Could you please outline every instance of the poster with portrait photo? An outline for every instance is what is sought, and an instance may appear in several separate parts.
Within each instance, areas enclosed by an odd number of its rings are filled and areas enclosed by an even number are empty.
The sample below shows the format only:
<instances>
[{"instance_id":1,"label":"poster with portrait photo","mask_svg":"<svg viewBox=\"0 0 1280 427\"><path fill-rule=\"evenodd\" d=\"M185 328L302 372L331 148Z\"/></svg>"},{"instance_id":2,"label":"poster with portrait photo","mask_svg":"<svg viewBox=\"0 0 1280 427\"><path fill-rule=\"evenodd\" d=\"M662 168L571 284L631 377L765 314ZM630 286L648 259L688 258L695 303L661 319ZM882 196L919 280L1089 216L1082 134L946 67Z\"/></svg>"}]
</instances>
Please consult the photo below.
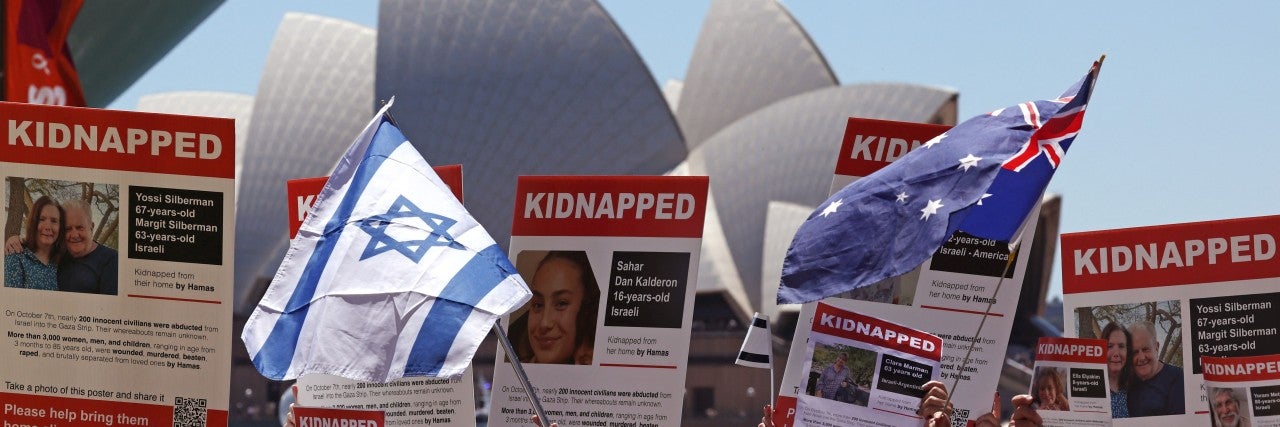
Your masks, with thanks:
<instances>
[{"instance_id":1,"label":"poster with portrait photo","mask_svg":"<svg viewBox=\"0 0 1280 427\"><path fill-rule=\"evenodd\" d=\"M809 339L804 366L807 378L797 401L794 425L803 426L853 425L858 426L919 426L923 420L917 412L923 396L922 384L940 378L940 363L943 339L925 332L819 302L811 328L813 332Z\"/></svg>"},{"instance_id":2,"label":"poster with portrait photo","mask_svg":"<svg viewBox=\"0 0 1280 427\"><path fill-rule=\"evenodd\" d=\"M990 411L992 393L996 392L1003 364L997 363L965 363L964 356L973 346L973 354L1002 355L1006 352L1028 263L1024 262L1036 248L1029 244L1020 245L1010 264L1007 243L975 238L960 232L950 238L931 258L915 269L904 274L821 300L827 304L899 323L943 337L946 348L941 365L941 377L969 392L953 396L958 422L970 420ZM945 125L900 122L852 117L847 120L843 142L837 156L829 193L833 194L848 185L884 167L950 128ZM800 322L795 331L780 389L774 423L781 427L791 426L799 388L809 374L802 368L807 340L811 335L806 322ZM1026 225L1020 238L1024 242L1034 242L1035 220L1038 216L1038 208L1029 214L1032 221ZM811 319L815 312L816 302L799 305L799 319ZM978 340L969 339L982 323L983 338ZM764 278L765 283L779 281L780 265L774 276ZM798 226L807 215L795 218L794 227ZM795 310L791 306L780 310Z\"/></svg>"},{"instance_id":3,"label":"poster with portrait photo","mask_svg":"<svg viewBox=\"0 0 1280 427\"><path fill-rule=\"evenodd\" d=\"M233 263L235 212L235 125L231 119L3 103L0 112L8 124L3 130L7 144L0 144L0 169L3 173L4 241L18 253L4 257L5 279L0 291L0 335L11 340L0 357L0 400L9 409L0 412L0 425L159 425L226 426L228 418L232 351Z\"/></svg>"},{"instance_id":4,"label":"poster with portrait photo","mask_svg":"<svg viewBox=\"0 0 1280 427\"><path fill-rule=\"evenodd\" d=\"M6 244L21 245L21 251L11 253L6 249L4 287L114 295L118 294L118 263L120 200L119 185L88 182L76 182L41 178L5 177L6 220L4 233Z\"/></svg>"},{"instance_id":5,"label":"poster with portrait photo","mask_svg":"<svg viewBox=\"0 0 1280 427\"><path fill-rule=\"evenodd\" d=\"M708 184L707 177L560 177L519 177L509 253L518 272L534 294L529 303L502 320L508 336L550 419L563 425L676 425L681 420L696 284ZM532 409L507 357L496 357L489 426L526 426Z\"/></svg>"},{"instance_id":6,"label":"poster with portrait photo","mask_svg":"<svg viewBox=\"0 0 1280 427\"><path fill-rule=\"evenodd\" d=\"M1110 425L1112 421L1111 413L1112 401L1109 394L1109 378L1107 368L1107 341L1096 339L1043 337L1038 340L1032 378L1028 393L1033 397L1032 405L1037 409L1046 426L1101 426Z\"/></svg>"},{"instance_id":7,"label":"poster with portrait photo","mask_svg":"<svg viewBox=\"0 0 1280 427\"><path fill-rule=\"evenodd\" d=\"M1280 355L1269 355L1242 357L1218 357L1206 356L1201 359L1204 370L1204 388L1211 427L1247 427L1280 425Z\"/></svg>"},{"instance_id":8,"label":"poster with portrait photo","mask_svg":"<svg viewBox=\"0 0 1280 427\"><path fill-rule=\"evenodd\" d=\"M1108 371L1122 372L1110 386L1113 395L1124 399L1125 405L1113 405L1116 426L1209 425L1208 399L1202 388L1205 380L1201 357L1249 357L1280 353L1280 294L1273 285L1280 274L1280 259L1277 255L1276 235L1280 235L1280 215L1064 234L1061 238L1065 335L1106 339L1110 347L1127 346L1127 353L1109 349Z\"/></svg>"}]
</instances>

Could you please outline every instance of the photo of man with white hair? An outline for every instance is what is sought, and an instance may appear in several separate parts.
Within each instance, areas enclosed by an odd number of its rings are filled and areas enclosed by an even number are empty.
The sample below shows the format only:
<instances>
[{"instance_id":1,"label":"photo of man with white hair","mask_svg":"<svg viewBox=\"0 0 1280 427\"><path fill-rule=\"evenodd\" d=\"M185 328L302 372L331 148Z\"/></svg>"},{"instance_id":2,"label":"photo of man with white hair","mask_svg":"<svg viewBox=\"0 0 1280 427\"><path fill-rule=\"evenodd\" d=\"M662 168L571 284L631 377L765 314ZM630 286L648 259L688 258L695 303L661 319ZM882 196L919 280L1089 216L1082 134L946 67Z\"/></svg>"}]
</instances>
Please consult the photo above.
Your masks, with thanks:
<instances>
[{"instance_id":1,"label":"photo of man with white hair","mask_svg":"<svg viewBox=\"0 0 1280 427\"><path fill-rule=\"evenodd\" d=\"M1241 391L1237 389L1213 387L1209 389L1209 400L1212 420L1215 427L1248 427L1252 425L1246 415L1248 409L1242 407L1240 399Z\"/></svg>"}]
</instances>

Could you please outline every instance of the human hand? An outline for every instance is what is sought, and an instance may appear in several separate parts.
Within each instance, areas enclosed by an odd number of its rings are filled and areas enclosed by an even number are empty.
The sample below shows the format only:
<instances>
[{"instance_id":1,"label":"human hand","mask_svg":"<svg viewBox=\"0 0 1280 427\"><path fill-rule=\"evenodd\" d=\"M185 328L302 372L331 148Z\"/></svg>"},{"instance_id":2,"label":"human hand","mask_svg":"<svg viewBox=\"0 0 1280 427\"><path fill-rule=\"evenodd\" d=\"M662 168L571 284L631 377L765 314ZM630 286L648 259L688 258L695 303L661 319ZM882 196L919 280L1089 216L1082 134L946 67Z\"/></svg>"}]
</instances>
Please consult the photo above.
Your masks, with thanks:
<instances>
[{"instance_id":1,"label":"human hand","mask_svg":"<svg viewBox=\"0 0 1280 427\"><path fill-rule=\"evenodd\" d=\"M15 235L5 240L4 251L6 255L22 252L23 246L22 240L19 236Z\"/></svg>"},{"instance_id":2,"label":"human hand","mask_svg":"<svg viewBox=\"0 0 1280 427\"><path fill-rule=\"evenodd\" d=\"M1030 427L1028 426L1038 427L1042 425L1043 421L1035 409L1031 405L1034 398L1030 395L1025 394L1023 395L1018 395L1012 398L1012 402L1015 406L1009 425L1011 427Z\"/></svg>"},{"instance_id":3,"label":"human hand","mask_svg":"<svg viewBox=\"0 0 1280 427\"><path fill-rule=\"evenodd\" d=\"M999 393L997 391L994 395L991 412L982 415L975 420L975 427L1000 427L1001 407L1001 401Z\"/></svg>"},{"instance_id":4,"label":"human hand","mask_svg":"<svg viewBox=\"0 0 1280 427\"><path fill-rule=\"evenodd\" d=\"M949 395L945 385L939 381L931 381L924 384L922 388L925 392L917 412L917 415L930 420L930 426L936 413L940 412L948 418L953 415L954 409L954 405L949 402Z\"/></svg>"},{"instance_id":5,"label":"human hand","mask_svg":"<svg viewBox=\"0 0 1280 427\"><path fill-rule=\"evenodd\" d=\"M767 404L763 406L762 411L763 415L760 423L757 427L774 427L773 420L773 409L772 405Z\"/></svg>"},{"instance_id":6,"label":"human hand","mask_svg":"<svg viewBox=\"0 0 1280 427\"><path fill-rule=\"evenodd\" d=\"M535 426L541 427L543 426L538 416L537 415L533 415L531 419ZM558 423L553 422L553 423L546 427L558 427Z\"/></svg>"},{"instance_id":7,"label":"human hand","mask_svg":"<svg viewBox=\"0 0 1280 427\"><path fill-rule=\"evenodd\" d=\"M295 404L291 403L287 414L286 421L283 427L296 427L295 414L294 408ZM297 396L297 385L292 386L292 391L294 395L295 401Z\"/></svg>"}]
</instances>

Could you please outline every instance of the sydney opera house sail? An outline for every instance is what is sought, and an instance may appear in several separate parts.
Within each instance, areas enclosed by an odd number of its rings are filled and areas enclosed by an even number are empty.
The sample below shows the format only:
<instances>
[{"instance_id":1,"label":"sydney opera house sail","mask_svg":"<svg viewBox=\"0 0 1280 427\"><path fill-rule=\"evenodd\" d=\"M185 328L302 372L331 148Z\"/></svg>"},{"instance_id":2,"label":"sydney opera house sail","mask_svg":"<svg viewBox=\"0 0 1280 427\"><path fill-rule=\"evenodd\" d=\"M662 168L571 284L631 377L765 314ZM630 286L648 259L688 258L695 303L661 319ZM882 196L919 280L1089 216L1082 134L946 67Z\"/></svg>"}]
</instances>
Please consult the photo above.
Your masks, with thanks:
<instances>
[{"instance_id":1,"label":"sydney opera house sail","mask_svg":"<svg viewBox=\"0 0 1280 427\"><path fill-rule=\"evenodd\" d=\"M717 131L752 112L776 101L805 92L836 86L838 82L823 56L805 32L780 3L773 0L714 1L704 21L685 76L677 116L691 150L702 144Z\"/></svg>"},{"instance_id":2,"label":"sydney opera house sail","mask_svg":"<svg viewBox=\"0 0 1280 427\"><path fill-rule=\"evenodd\" d=\"M290 13L286 15L272 44L254 102L244 158L244 172L237 214L235 275L237 305L242 309L251 308L257 301L250 291L263 289L262 282L272 278L287 247L287 201L285 195L285 180L326 175L367 122L374 111L373 78L375 30L348 22L319 16Z\"/></svg>"},{"instance_id":3,"label":"sydney opera house sail","mask_svg":"<svg viewBox=\"0 0 1280 427\"><path fill-rule=\"evenodd\" d=\"M406 134L431 164L463 164L467 207L504 247L509 239L516 175L581 174L663 174L686 157L686 148L678 127L656 82L627 38L600 5L591 0L461 1L384 0L380 3L376 91L378 98L397 97L394 112Z\"/></svg>"},{"instance_id":4,"label":"sydney opera house sail","mask_svg":"<svg viewBox=\"0 0 1280 427\"><path fill-rule=\"evenodd\" d=\"M864 84L829 88L797 95L771 104L736 121L715 134L690 155L690 169L693 174L705 174L711 177L711 189L730 250L753 306L760 307L761 288L776 287L776 283L761 283L761 266L763 262L780 263L782 259L763 260L763 240L769 201L780 201L812 207L826 199L845 123L850 116L908 121L928 121L938 116L940 111L954 111L955 92L945 89L903 84ZM942 121L954 124L953 115Z\"/></svg>"}]
</instances>

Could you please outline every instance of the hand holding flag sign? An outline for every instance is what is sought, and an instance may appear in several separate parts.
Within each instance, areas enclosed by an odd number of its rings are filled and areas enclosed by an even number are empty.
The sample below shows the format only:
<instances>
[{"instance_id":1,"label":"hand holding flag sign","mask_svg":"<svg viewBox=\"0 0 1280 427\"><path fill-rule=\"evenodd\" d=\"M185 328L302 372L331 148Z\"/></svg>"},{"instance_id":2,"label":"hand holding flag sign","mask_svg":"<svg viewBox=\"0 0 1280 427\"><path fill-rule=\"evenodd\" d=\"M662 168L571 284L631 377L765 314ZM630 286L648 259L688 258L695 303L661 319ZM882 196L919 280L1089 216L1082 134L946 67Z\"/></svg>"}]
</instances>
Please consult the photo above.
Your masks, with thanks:
<instances>
[{"instance_id":1,"label":"hand holding flag sign","mask_svg":"<svg viewBox=\"0 0 1280 427\"><path fill-rule=\"evenodd\" d=\"M532 294L500 248L462 206L386 114L390 101L362 132L338 164L289 249L271 285L246 324L242 338L256 367L264 376L277 380L292 379L307 373L325 373L363 381L384 382L405 376L454 376L464 373L481 341L497 319L525 303Z\"/></svg>"},{"instance_id":2,"label":"hand holding flag sign","mask_svg":"<svg viewBox=\"0 0 1280 427\"><path fill-rule=\"evenodd\" d=\"M925 261L957 230L979 237L1007 242L1017 236L1030 210L1036 205L1053 173L1080 128L1086 107L1101 64L1099 59L1082 80L1057 99L1028 102L972 118L933 139L893 163L835 193L800 226L786 255L778 297L778 303L800 303L813 301L907 273Z\"/></svg>"}]
</instances>

